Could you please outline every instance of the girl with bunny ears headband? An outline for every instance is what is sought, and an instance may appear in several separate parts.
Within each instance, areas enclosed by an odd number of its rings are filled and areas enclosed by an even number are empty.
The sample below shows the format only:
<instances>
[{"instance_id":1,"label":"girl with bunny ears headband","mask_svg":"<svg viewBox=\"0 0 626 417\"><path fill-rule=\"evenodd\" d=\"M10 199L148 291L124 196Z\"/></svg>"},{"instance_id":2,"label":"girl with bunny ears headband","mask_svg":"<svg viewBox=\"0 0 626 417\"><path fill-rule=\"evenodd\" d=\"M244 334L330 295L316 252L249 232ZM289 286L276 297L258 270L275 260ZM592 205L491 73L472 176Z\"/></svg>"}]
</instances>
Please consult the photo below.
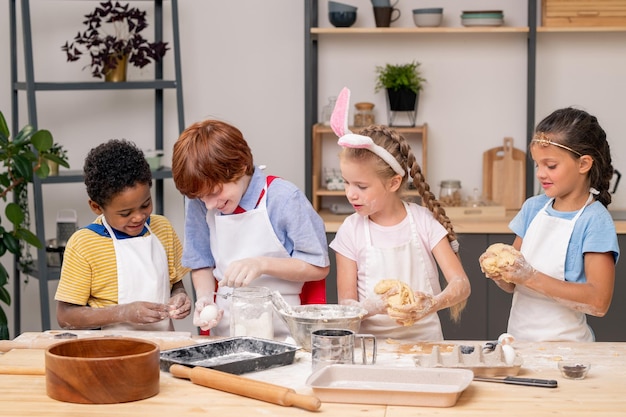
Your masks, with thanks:
<instances>
[{"instance_id":1,"label":"girl with bunny ears headband","mask_svg":"<svg viewBox=\"0 0 626 417\"><path fill-rule=\"evenodd\" d=\"M372 125L355 134L348 129L349 90L345 87L338 96L330 125L339 138L341 171L346 185L346 196L357 212L345 220L330 245L337 255L337 281L339 302L343 304L357 304L369 311L362 324L364 332L396 339L442 340L443 335L436 311L449 307L454 321L458 321L470 291L469 281L458 256L458 243L451 222L425 180L420 167L407 141L393 129L379 125ZM400 280L410 285L420 303L407 306L388 315L386 300L391 293L376 296L374 288L376 283L388 278ZM402 201L402 189L407 187L410 175L421 197L423 206ZM440 288L437 266L441 268L447 282L445 289ZM408 326L403 323L415 323Z\"/></svg>"}]
</instances>

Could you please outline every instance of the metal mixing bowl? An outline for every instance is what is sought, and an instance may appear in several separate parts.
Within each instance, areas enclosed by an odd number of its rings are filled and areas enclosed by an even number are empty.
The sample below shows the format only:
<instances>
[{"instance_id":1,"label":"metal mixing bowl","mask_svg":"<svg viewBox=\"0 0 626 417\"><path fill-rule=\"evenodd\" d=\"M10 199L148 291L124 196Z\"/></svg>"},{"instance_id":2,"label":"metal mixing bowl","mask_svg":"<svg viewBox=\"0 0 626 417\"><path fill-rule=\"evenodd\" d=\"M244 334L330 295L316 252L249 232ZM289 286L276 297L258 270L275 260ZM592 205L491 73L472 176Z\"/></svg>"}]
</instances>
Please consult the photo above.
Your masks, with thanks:
<instances>
[{"instance_id":1,"label":"metal mixing bowl","mask_svg":"<svg viewBox=\"0 0 626 417\"><path fill-rule=\"evenodd\" d=\"M348 306L332 304L313 304L292 307L294 313L279 313L288 326L292 336L301 347L307 351L311 351L311 332L315 330L332 328L337 329L348 329L358 333L363 316L368 312L358 306Z\"/></svg>"}]
</instances>

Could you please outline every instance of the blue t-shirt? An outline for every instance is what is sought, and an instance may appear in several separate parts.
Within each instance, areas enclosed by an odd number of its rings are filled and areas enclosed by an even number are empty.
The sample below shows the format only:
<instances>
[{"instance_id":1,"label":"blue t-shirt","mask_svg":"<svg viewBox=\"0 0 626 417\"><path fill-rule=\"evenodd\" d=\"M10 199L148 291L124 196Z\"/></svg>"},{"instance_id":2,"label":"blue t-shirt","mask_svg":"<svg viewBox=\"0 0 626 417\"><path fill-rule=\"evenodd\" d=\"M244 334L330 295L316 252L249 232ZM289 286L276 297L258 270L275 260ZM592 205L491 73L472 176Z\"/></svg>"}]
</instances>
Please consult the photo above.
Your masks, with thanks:
<instances>
[{"instance_id":1,"label":"blue t-shirt","mask_svg":"<svg viewBox=\"0 0 626 417\"><path fill-rule=\"evenodd\" d=\"M606 208L598 200L587 206L576 222L569 242L565 264L565 280L571 282L587 282L584 270L584 253L593 252L601 253L612 252L616 263L619 256L619 249L616 231L611 215ZM524 203L520 211L509 224L509 228L517 235L523 239L530 224L540 210L546 205L550 198L542 194L530 198ZM547 207L547 213L552 216L570 220L574 218L578 211L567 212L557 211L551 205ZM544 233L551 233L547 229Z\"/></svg>"},{"instance_id":2,"label":"blue t-shirt","mask_svg":"<svg viewBox=\"0 0 626 417\"><path fill-rule=\"evenodd\" d=\"M276 178L268 188L266 200L267 210L270 222L279 240L291 257L302 260L316 266L324 267L329 265L328 250L324 223L302 191L293 184L280 178ZM187 267L194 269L215 267L215 260L212 253L210 243L210 230L206 221L207 208L200 199L186 199L186 208L185 231L182 264ZM266 175L257 167L254 172L249 185L239 204L246 211L254 209L259 199L260 194L266 183ZM245 235L240 238L245 240Z\"/></svg>"}]
</instances>

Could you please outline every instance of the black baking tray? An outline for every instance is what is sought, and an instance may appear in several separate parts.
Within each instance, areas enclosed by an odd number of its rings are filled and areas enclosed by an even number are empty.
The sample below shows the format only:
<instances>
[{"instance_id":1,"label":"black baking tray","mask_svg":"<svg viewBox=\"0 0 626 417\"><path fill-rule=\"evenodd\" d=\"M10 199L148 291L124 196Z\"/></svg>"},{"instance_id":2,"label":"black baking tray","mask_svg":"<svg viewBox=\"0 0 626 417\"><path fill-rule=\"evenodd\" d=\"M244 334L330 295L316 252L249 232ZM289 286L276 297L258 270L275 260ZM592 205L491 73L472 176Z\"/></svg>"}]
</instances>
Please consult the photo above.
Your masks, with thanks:
<instances>
[{"instance_id":1,"label":"black baking tray","mask_svg":"<svg viewBox=\"0 0 626 417\"><path fill-rule=\"evenodd\" d=\"M252 337L240 336L217 340L191 346L162 351L160 355L160 367L162 371L169 372L170 365L177 364L192 367L198 366L217 370L233 374L240 374L258 371L274 367L288 365L293 363L298 346L280 342Z\"/></svg>"}]
</instances>

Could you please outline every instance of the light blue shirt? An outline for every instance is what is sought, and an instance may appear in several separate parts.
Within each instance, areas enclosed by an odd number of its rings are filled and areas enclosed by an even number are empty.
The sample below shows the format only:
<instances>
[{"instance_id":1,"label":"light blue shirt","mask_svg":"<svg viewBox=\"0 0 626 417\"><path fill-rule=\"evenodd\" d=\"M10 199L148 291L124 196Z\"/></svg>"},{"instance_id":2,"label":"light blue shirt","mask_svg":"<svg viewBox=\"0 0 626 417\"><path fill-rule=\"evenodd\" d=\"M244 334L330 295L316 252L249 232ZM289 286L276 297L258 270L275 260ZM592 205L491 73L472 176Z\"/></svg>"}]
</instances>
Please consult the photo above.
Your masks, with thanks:
<instances>
[{"instance_id":1,"label":"light blue shirt","mask_svg":"<svg viewBox=\"0 0 626 417\"><path fill-rule=\"evenodd\" d=\"M565 280L571 282L587 282L584 270L584 253L593 252L601 253L612 252L616 263L620 254L615 226L611 216L607 209L599 201L593 201L583 212L575 224L569 243L565 263ZM531 222L537 214L547 203L549 199L544 193L530 198L524 203L520 211L509 224L509 228L517 235L523 238ZM568 212L555 211L551 204L547 209L547 213L551 216L572 220L579 210ZM547 229L544 233L551 233Z\"/></svg>"},{"instance_id":2,"label":"light blue shirt","mask_svg":"<svg viewBox=\"0 0 626 417\"><path fill-rule=\"evenodd\" d=\"M329 265L328 250L324 223L302 191L293 184L280 178L276 178L271 184L267 192L266 202L269 219L276 235L291 257L302 260L316 266L324 267ZM203 202L197 199L186 199L186 211L184 244L182 262L184 266L194 269L210 267L215 267L215 260L211 251L210 238L211 231L206 221L207 209ZM257 167L254 172L249 185L241 200L239 205L247 211L255 208L266 181L266 175ZM245 235L240 239L246 239Z\"/></svg>"}]
</instances>

